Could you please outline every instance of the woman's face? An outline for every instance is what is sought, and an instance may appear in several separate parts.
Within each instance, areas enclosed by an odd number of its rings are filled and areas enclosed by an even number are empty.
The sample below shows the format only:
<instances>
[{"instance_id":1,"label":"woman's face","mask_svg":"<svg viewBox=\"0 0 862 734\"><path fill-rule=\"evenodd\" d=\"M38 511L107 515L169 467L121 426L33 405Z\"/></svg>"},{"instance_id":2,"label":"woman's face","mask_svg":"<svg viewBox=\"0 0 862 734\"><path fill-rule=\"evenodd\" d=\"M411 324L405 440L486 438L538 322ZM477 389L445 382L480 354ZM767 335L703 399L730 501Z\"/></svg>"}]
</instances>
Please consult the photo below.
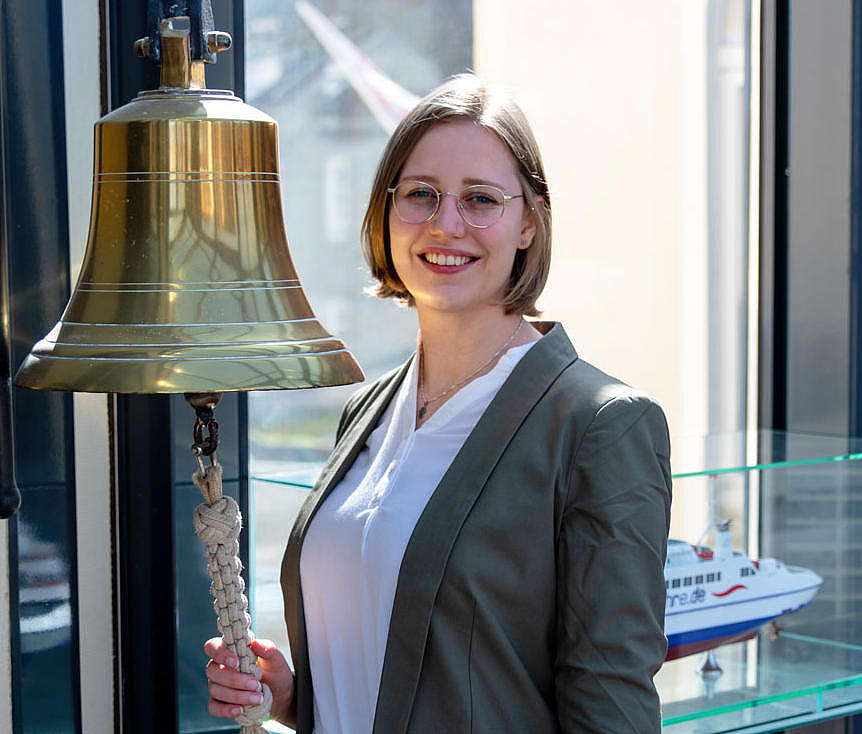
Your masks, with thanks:
<instances>
[{"instance_id":1,"label":"woman's face","mask_svg":"<svg viewBox=\"0 0 862 734\"><path fill-rule=\"evenodd\" d=\"M472 227L462 219L457 206L457 197L465 187L478 184L493 185L508 195L522 195L514 159L505 144L493 133L470 121L461 120L436 124L421 137L405 162L398 181L416 180L431 184L441 192L453 192L456 196L441 196L438 212L429 222L412 225L401 220L390 204L388 221L392 259L398 276L414 298L419 311L459 312L502 311L500 303L508 284L517 249L530 247L535 231L534 220L523 197L507 200L501 220L484 229Z\"/></svg>"}]
</instances>

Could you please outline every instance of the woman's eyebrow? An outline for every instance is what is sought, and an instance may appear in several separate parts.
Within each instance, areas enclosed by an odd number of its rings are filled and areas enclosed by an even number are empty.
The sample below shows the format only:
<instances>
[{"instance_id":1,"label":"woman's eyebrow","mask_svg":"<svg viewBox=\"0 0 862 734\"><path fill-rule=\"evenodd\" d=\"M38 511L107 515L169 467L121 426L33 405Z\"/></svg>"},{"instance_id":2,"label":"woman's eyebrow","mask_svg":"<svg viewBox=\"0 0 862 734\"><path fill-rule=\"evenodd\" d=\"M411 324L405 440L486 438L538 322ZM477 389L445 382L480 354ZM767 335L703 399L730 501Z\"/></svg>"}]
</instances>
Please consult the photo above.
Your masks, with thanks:
<instances>
[{"instance_id":1,"label":"woman's eyebrow","mask_svg":"<svg viewBox=\"0 0 862 734\"><path fill-rule=\"evenodd\" d=\"M506 187L502 184L489 179L469 177L462 179L462 186L481 185L491 185L505 191ZM410 180L416 180L432 184L439 185L440 181L436 176L428 174L404 174L400 177L399 181Z\"/></svg>"}]
</instances>

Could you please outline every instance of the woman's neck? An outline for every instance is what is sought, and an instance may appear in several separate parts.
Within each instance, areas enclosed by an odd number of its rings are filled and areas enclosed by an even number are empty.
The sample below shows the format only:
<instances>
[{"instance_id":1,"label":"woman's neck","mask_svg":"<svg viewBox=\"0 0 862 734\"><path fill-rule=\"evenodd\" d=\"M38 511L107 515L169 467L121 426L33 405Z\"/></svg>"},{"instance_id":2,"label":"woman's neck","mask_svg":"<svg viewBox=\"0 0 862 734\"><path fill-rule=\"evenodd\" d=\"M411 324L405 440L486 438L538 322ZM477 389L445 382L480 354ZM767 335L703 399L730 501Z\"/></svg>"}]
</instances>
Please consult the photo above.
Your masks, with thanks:
<instances>
[{"instance_id":1,"label":"woman's neck","mask_svg":"<svg viewBox=\"0 0 862 734\"><path fill-rule=\"evenodd\" d=\"M419 411L425 408L422 418L427 419L450 395L442 395L439 401L433 399L450 390L452 394L464 385L490 371L504 352L509 348L537 340L541 336L538 331L518 315L504 314L501 309L497 311L469 314L419 313L422 359L420 381Z\"/></svg>"}]
</instances>

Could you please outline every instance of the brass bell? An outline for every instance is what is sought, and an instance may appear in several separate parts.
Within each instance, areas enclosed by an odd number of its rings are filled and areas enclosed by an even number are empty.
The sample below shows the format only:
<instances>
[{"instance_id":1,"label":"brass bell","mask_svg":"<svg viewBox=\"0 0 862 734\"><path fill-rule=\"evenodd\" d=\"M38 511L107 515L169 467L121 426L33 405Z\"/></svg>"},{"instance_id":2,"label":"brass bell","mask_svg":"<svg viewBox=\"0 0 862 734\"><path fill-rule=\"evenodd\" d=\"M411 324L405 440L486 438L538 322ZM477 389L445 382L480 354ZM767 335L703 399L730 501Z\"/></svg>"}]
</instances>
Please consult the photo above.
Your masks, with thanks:
<instances>
[{"instance_id":1,"label":"brass bell","mask_svg":"<svg viewBox=\"0 0 862 734\"><path fill-rule=\"evenodd\" d=\"M276 121L227 91L205 89L203 61L190 59L188 32L165 26L161 34L161 80L159 89L140 93L133 101L100 119L95 126L95 153L90 231L84 262L74 292L59 322L32 350L16 375L16 385L39 389L93 392L144 393L209 392L309 387L344 384L364 379L351 353L318 322L300 285L288 248L282 213ZM218 33L211 35L210 51L221 50L230 44Z\"/></svg>"}]
</instances>

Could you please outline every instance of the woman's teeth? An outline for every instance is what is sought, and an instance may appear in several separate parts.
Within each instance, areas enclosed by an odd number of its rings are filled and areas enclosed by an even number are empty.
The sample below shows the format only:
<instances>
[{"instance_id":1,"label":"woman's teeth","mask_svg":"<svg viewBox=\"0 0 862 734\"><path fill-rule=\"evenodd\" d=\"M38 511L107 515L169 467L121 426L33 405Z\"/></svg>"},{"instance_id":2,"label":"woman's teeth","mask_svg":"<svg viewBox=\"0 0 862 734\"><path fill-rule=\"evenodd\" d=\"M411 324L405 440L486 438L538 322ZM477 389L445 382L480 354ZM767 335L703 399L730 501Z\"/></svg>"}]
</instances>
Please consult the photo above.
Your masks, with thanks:
<instances>
[{"instance_id":1,"label":"woman's teeth","mask_svg":"<svg viewBox=\"0 0 862 734\"><path fill-rule=\"evenodd\" d=\"M465 256L447 255L430 252L422 255L427 262L434 264L448 266L455 266L464 265L475 258Z\"/></svg>"}]
</instances>

